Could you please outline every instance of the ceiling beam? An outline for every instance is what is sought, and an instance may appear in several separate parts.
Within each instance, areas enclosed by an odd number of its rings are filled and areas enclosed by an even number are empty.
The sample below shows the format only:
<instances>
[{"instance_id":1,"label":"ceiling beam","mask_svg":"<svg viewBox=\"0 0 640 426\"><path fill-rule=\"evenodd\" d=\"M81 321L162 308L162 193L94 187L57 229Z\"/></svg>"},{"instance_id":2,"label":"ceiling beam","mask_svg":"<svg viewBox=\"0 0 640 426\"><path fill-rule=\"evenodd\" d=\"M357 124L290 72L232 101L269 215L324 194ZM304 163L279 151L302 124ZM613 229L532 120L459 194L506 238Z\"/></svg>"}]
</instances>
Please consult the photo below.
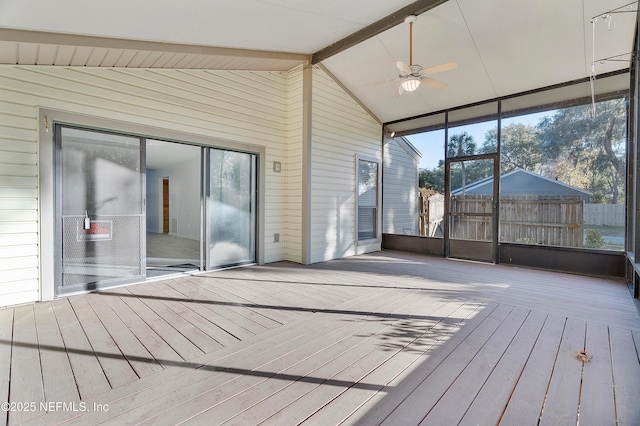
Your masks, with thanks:
<instances>
[{"instance_id":1,"label":"ceiling beam","mask_svg":"<svg viewBox=\"0 0 640 426\"><path fill-rule=\"evenodd\" d=\"M316 64L375 36L404 22L405 17L409 15L419 15L428 11L448 1L449 0L419 0L379 20L344 38L320 50L312 55L312 64Z\"/></svg>"}]
</instances>

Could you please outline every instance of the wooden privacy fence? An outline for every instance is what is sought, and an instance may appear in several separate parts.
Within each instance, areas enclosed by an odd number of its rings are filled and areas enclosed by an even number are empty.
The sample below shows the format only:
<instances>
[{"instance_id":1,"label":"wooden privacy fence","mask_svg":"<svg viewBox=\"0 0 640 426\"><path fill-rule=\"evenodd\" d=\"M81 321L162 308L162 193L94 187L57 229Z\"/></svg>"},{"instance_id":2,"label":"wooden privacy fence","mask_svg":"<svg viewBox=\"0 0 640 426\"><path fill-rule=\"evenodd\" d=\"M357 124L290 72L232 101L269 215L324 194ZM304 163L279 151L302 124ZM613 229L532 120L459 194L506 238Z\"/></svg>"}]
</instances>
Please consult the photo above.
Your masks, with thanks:
<instances>
[{"instance_id":1,"label":"wooden privacy fence","mask_svg":"<svg viewBox=\"0 0 640 426\"><path fill-rule=\"evenodd\" d=\"M583 247L584 236L583 211L584 204L580 197L574 196L505 196L500 199L500 241L533 243L549 245Z\"/></svg>"},{"instance_id":2,"label":"wooden privacy fence","mask_svg":"<svg viewBox=\"0 0 640 426\"><path fill-rule=\"evenodd\" d=\"M584 205L580 197L568 196L503 196L500 201L500 242L520 242L534 244L581 247L584 239L583 209ZM465 216L455 215L451 225L451 237L456 238L478 240L492 240L492 229L491 218L479 216ZM451 212L455 214L468 213L492 213L492 198L487 195L467 195L455 195L451 197Z\"/></svg>"},{"instance_id":3,"label":"wooden privacy fence","mask_svg":"<svg viewBox=\"0 0 640 426\"><path fill-rule=\"evenodd\" d=\"M622 204L585 204L584 217L584 225L594 225L621 226L625 226L625 206Z\"/></svg>"},{"instance_id":4,"label":"wooden privacy fence","mask_svg":"<svg viewBox=\"0 0 640 426\"><path fill-rule=\"evenodd\" d=\"M444 217L444 195L440 194L436 194L430 195L419 192L419 201L420 209L419 218L420 222L419 224L420 236L438 237L443 237L443 226L442 222Z\"/></svg>"}]
</instances>

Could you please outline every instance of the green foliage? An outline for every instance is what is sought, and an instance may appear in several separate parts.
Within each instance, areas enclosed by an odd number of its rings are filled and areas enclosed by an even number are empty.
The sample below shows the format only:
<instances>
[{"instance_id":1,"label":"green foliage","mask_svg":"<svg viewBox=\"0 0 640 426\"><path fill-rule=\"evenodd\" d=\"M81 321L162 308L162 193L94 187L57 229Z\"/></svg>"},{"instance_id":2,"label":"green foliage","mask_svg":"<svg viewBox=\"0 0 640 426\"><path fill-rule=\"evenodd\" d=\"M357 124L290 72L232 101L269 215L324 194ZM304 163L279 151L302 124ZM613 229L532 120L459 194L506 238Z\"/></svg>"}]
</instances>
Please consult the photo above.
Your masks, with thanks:
<instances>
[{"instance_id":1,"label":"green foliage","mask_svg":"<svg viewBox=\"0 0 640 426\"><path fill-rule=\"evenodd\" d=\"M597 103L594 116L591 104L557 110L553 116L543 118L538 126L542 149L547 156L549 163L556 162L551 171L562 181L571 185L584 187L592 192L600 199L604 197L613 204L619 203L624 192L626 127L626 108L624 98ZM578 186L574 181L584 183Z\"/></svg>"},{"instance_id":2,"label":"green foliage","mask_svg":"<svg viewBox=\"0 0 640 426\"><path fill-rule=\"evenodd\" d=\"M502 127L501 136L501 173L503 174L518 169L523 169L535 172L540 164L545 161L539 137L535 127L518 123L513 123ZM481 151L488 153L497 151L497 129L491 129L485 135L485 141Z\"/></svg>"},{"instance_id":3,"label":"green foliage","mask_svg":"<svg viewBox=\"0 0 640 426\"><path fill-rule=\"evenodd\" d=\"M606 242L602 236L599 230L589 229L587 232L585 240L584 247L589 248L601 248L605 246Z\"/></svg>"},{"instance_id":4,"label":"green foliage","mask_svg":"<svg viewBox=\"0 0 640 426\"><path fill-rule=\"evenodd\" d=\"M451 158L463 156L472 155L476 153L476 144L472 136L465 132L460 133L452 135L447 146L447 157Z\"/></svg>"},{"instance_id":5,"label":"green foliage","mask_svg":"<svg viewBox=\"0 0 640 426\"><path fill-rule=\"evenodd\" d=\"M444 193L444 166L440 166L431 170L425 169L421 169L419 173L419 187L422 188L431 189L439 193Z\"/></svg>"}]
</instances>

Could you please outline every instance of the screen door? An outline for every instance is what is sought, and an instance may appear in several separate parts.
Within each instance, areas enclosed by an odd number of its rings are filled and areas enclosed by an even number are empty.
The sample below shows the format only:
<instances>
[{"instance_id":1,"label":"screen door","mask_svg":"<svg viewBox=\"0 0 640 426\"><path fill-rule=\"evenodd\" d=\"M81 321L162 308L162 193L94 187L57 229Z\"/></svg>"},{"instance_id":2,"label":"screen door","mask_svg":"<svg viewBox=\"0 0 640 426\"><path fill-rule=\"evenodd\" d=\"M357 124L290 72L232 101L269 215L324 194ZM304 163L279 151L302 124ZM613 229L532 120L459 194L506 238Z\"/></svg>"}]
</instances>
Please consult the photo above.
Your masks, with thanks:
<instances>
[{"instance_id":1,"label":"screen door","mask_svg":"<svg viewBox=\"0 0 640 426\"><path fill-rule=\"evenodd\" d=\"M140 138L74 128L57 125L56 130L56 205L57 227L56 249L57 269L56 290L58 294L104 287L144 279L145 274L144 253L143 165L143 145Z\"/></svg>"}]
</instances>

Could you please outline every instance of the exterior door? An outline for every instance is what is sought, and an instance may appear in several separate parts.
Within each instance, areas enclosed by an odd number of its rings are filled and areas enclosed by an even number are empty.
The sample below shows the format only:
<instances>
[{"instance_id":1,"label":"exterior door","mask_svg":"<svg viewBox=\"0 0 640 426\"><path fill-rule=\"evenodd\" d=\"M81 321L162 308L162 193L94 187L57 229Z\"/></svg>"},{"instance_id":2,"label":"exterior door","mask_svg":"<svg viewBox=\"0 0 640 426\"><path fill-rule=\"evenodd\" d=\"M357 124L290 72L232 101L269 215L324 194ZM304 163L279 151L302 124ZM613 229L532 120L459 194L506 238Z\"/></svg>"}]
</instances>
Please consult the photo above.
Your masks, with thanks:
<instances>
[{"instance_id":1,"label":"exterior door","mask_svg":"<svg viewBox=\"0 0 640 426\"><path fill-rule=\"evenodd\" d=\"M58 125L56 129L56 216L57 220L56 257L56 294L86 290L145 279L144 251L143 166L143 145L140 138L75 128Z\"/></svg>"},{"instance_id":2,"label":"exterior door","mask_svg":"<svg viewBox=\"0 0 640 426\"><path fill-rule=\"evenodd\" d=\"M447 159L445 164L446 186L445 214L447 219L445 225L445 255L450 257L491 262L497 262L498 244L497 234L498 226L498 203L499 179L497 171L498 158L496 153ZM493 184L498 181L498 185Z\"/></svg>"}]
</instances>

